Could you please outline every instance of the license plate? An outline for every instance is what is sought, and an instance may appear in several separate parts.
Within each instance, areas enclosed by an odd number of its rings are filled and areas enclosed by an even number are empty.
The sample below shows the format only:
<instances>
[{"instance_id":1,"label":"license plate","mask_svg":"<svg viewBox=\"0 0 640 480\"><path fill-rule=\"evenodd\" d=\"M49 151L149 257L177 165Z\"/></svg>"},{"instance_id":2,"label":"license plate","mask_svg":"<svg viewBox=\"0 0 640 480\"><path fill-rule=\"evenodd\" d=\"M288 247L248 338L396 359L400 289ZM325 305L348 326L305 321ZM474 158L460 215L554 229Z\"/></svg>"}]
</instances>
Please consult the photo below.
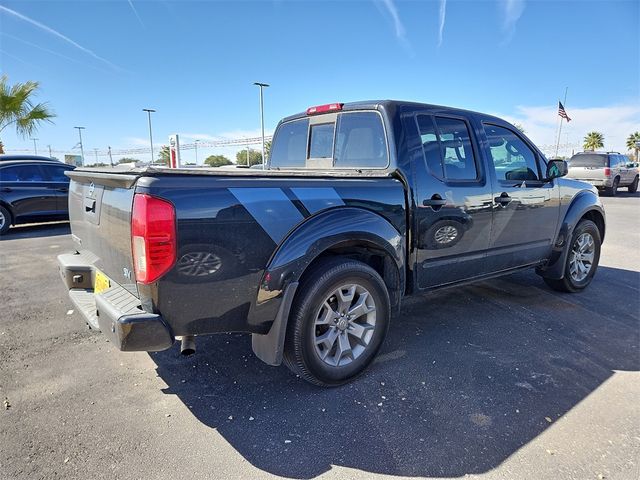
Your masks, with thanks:
<instances>
[{"instance_id":1,"label":"license plate","mask_svg":"<svg viewBox=\"0 0 640 480\"><path fill-rule=\"evenodd\" d=\"M101 272L96 270L95 275L94 293L97 294L102 292L106 290L110 287L110 282L107 276Z\"/></svg>"}]
</instances>

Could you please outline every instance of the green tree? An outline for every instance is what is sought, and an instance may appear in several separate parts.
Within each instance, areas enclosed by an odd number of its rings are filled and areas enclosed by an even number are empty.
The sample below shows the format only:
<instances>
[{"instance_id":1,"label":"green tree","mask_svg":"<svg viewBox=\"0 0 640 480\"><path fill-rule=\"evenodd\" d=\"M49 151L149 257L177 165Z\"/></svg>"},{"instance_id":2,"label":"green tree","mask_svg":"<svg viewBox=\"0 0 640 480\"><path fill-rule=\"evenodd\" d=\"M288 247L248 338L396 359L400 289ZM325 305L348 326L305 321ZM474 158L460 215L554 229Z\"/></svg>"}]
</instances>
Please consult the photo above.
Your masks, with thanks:
<instances>
[{"instance_id":1,"label":"green tree","mask_svg":"<svg viewBox=\"0 0 640 480\"><path fill-rule=\"evenodd\" d=\"M239 151L236 155L236 161L238 165L247 165L247 151L249 154L249 166L263 163L262 162L262 156L261 152L250 148Z\"/></svg>"},{"instance_id":2,"label":"green tree","mask_svg":"<svg viewBox=\"0 0 640 480\"><path fill-rule=\"evenodd\" d=\"M626 141L626 145L629 151L633 151L635 154L635 160L638 161L638 156L640 151L640 147L638 146L638 142L640 142L640 132L637 131L631 134L630 134Z\"/></svg>"},{"instance_id":3,"label":"green tree","mask_svg":"<svg viewBox=\"0 0 640 480\"><path fill-rule=\"evenodd\" d=\"M135 163L138 161L135 159L127 157L124 157L117 161L117 164L131 163Z\"/></svg>"},{"instance_id":4,"label":"green tree","mask_svg":"<svg viewBox=\"0 0 640 480\"><path fill-rule=\"evenodd\" d=\"M211 155L205 159L204 164L209 166L212 167L219 167L225 165L230 165L233 163L226 156L222 155Z\"/></svg>"},{"instance_id":5,"label":"green tree","mask_svg":"<svg viewBox=\"0 0 640 480\"><path fill-rule=\"evenodd\" d=\"M265 158L268 160L270 156L270 151L272 143L272 141L270 140L265 142Z\"/></svg>"},{"instance_id":6,"label":"green tree","mask_svg":"<svg viewBox=\"0 0 640 480\"><path fill-rule=\"evenodd\" d=\"M52 119L56 116L49 108L46 103L38 103L34 105L33 98L36 95L39 88L39 82L29 81L22 83L17 83L12 86L9 85L7 76L3 74L0 78L0 133L9 126L14 124L17 135L23 138L33 135L42 122L47 122L52 123ZM4 146L0 140L0 154L4 152Z\"/></svg>"},{"instance_id":7,"label":"green tree","mask_svg":"<svg viewBox=\"0 0 640 480\"><path fill-rule=\"evenodd\" d=\"M170 161L170 151L169 146L163 146L158 154L157 160L156 160L155 164L162 165L169 165Z\"/></svg>"},{"instance_id":8,"label":"green tree","mask_svg":"<svg viewBox=\"0 0 640 480\"><path fill-rule=\"evenodd\" d=\"M595 150L604 147L604 136L601 132L591 131L585 136L584 141L583 147L585 151L588 150L594 151Z\"/></svg>"},{"instance_id":9,"label":"green tree","mask_svg":"<svg viewBox=\"0 0 640 480\"><path fill-rule=\"evenodd\" d=\"M523 126L519 123L515 123L514 125L521 133L525 134L526 132Z\"/></svg>"}]
</instances>

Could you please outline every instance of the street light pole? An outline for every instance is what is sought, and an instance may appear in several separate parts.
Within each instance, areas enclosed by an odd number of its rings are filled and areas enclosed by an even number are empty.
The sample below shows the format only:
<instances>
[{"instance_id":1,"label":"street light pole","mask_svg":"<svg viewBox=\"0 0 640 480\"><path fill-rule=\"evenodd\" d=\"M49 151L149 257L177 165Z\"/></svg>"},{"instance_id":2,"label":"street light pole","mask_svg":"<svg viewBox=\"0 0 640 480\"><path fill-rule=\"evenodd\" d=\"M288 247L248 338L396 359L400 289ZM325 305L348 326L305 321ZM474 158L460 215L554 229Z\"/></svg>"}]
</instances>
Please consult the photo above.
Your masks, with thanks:
<instances>
[{"instance_id":1,"label":"street light pole","mask_svg":"<svg viewBox=\"0 0 640 480\"><path fill-rule=\"evenodd\" d=\"M82 139L81 130L85 129L85 127L81 126L76 126L75 129L78 129L79 135L81 154L82 167L83 165L84 167L84 156L83 143Z\"/></svg>"},{"instance_id":2,"label":"street light pole","mask_svg":"<svg viewBox=\"0 0 640 480\"><path fill-rule=\"evenodd\" d=\"M264 119L263 96L263 88L271 86L269 84L257 82L254 82L254 85L258 86L260 90L260 107L261 121L262 143L262 169L265 170L265 146L264 123Z\"/></svg>"},{"instance_id":3,"label":"street light pole","mask_svg":"<svg viewBox=\"0 0 640 480\"><path fill-rule=\"evenodd\" d=\"M111 147L109 145L108 148L108 153L110 161L111 168L112 166L113 168L113 163Z\"/></svg>"},{"instance_id":4,"label":"street light pole","mask_svg":"<svg viewBox=\"0 0 640 480\"><path fill-rule=\"evenodd\" d=\"M154 152L152 136L151 115L151 113L157 112L153 109L145 109L147 108L141 110L148 112L149 135L150 139L151 159L151 164L153 164L154 160Z\"/></svg>"},{"instance_id":5,"label":"street light pole","mask_svg":"<svg viewBox=\"0 0 640 480\"><path fill-rule=\"evenodd\" d=\"M36 138L32 138L34 145L34 155L37 155L37 143L36 143L38 139Z\"/></svg>"},{"instance_id":6,"label":"street light pole","mask_svg":"<svg viewBox=\"0 0 640 480\"><path fill-rule=\"evenodd\" d=\"M198 164L198 145L199 141L197 138L195 141L195 161L196 167Z\"/></svg>"}]
</instances>

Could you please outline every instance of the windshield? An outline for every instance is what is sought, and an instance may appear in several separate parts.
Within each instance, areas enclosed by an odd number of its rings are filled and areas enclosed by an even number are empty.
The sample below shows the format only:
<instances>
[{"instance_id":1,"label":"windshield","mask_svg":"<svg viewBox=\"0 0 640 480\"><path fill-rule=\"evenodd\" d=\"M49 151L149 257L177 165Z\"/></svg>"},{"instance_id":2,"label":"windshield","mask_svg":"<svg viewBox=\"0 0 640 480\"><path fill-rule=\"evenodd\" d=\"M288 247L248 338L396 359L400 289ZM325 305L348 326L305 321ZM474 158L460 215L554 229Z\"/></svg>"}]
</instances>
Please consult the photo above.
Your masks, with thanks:
<instances>
[{"instance_id":1,"label":"windshield","mask_svg":"<svg viewBox=\"0 0 640 480\"><path fill-rule=\"evenodd\" d=\"M574 167L607 167L607 155L601 154L580 154L578 155L574 155L569 161L569 166Z\"/></svg>"}]
</instances>

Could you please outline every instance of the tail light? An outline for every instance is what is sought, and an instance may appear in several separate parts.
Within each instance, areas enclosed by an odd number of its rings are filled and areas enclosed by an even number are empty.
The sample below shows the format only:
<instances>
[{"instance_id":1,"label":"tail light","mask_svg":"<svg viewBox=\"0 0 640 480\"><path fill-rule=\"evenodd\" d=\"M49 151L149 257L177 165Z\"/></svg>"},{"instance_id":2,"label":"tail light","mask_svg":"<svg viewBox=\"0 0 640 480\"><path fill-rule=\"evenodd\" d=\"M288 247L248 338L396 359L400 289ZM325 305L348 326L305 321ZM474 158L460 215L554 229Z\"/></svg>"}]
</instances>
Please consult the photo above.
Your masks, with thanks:
<instances>
[{"instance_id":1,"label":"tail light","mask_svg":"<svg viewBox=\"0 0 640 480\"><path fill-rule=\"evenodd\" d=\"M604 170L604 175L608 177L609 176L611 175L611 169L609 167L605 167Z\"/></svg>"},{"instance_id":2,"label":"tail light","mask_svg":"<svg viewBox=\"0 0 640 480\"><path fill-rule=\"evenodd\" d=\"M323 105L310 107L306 110L307 115L311 115L330 112L342 110L343 104L341 103L334 103L330 104Z\"/></svg>"},{"instance_id":3,"label":"tail light","mask_svg":"<svg viewBox=\"0 0 640 480\"><path fill-rule=\"evenodd\" d=\"M145 194L135 194L133 204L131 225L132 231L132 247L135 277L137 282L148 284L154 282L171 269L176 259L176 226L175 209L170 202Z\"/></svg>"}]
</instances>

